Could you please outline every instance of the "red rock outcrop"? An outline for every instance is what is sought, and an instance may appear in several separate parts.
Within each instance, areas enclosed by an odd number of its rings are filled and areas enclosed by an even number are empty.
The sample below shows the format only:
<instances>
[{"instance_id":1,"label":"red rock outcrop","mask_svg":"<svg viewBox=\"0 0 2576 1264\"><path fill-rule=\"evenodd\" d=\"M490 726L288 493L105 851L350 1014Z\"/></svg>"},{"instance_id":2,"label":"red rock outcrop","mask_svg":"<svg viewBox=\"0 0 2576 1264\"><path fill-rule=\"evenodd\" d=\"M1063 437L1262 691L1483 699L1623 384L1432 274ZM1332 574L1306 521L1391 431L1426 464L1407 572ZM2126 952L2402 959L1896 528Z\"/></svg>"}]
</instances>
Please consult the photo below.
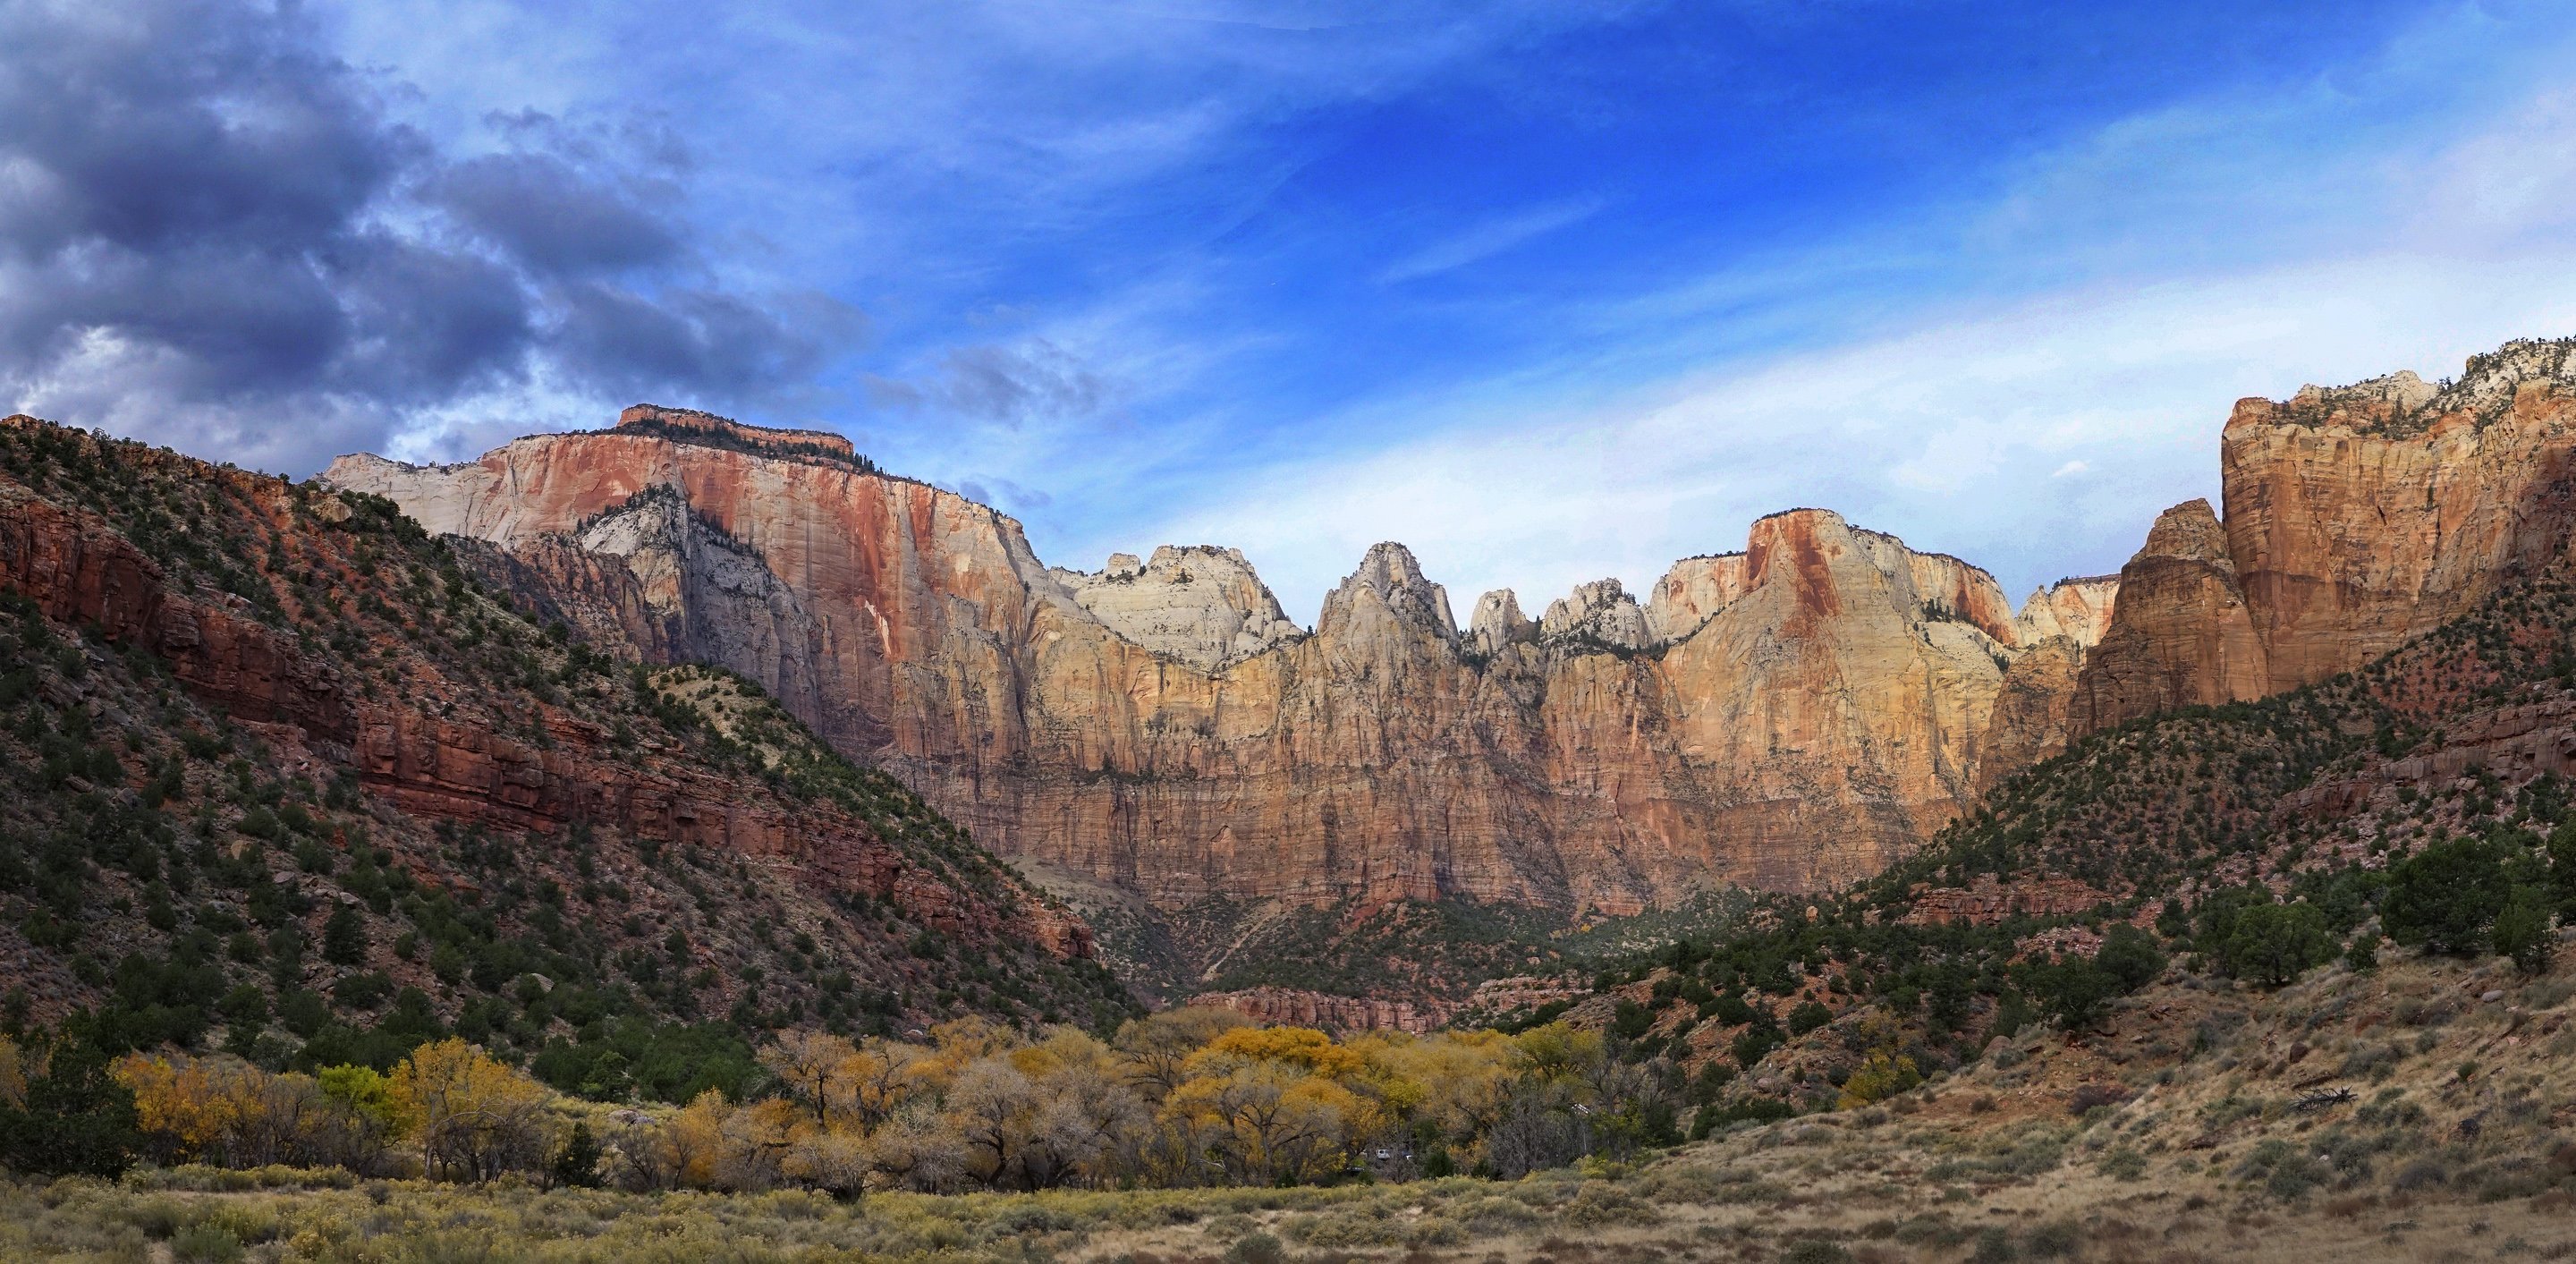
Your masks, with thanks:
<instances>
[{"instance_id":1,"label":"red rock outcrop","mask_svg":"<svg viewBox=\"0 0 2576 1264\"><path fill-rule=\"evenodd\" d=\"M1006 516L845 457L630 425L609 432L525 438L467 465L425 469L359 456L334 463L330 482L392 497L430 529L484 539L512 558L511 583L585 627L616 624L642 652L714 662L756 678L840 747L895 772L991 847L1176 908L1213 896L1310 902L1450 896L1631 913L1724 879L1792 889L1827 886L1873 872L1950 817L1975 789L1993 713L2027 635L1989 575L1810 509L1756 522L1742 554L1685 562L1654 589L1651 615L1613 582L1586 586L1532 623L1506 594L1489 595L1468 632L1401 546L1379 545L1329 598L1311 635L1287 625L1238 554L1172 549L1095 574L1048 570ZM2038 672L2023 692L2066 678Z\"/></svg>"},{"instance_id":2,"label":"red rock outcrop","mask_svg":"<svg viewBox=\"0 0 2576 1264\"><path fill-rule=\"evenodd\" d=\"M2113 624L2086 665L2076 704L2079 726L2098 729L2171 705L2249 698L2309 684L2361 665L2460 615L2504 582L2536 572L2576 534L2576 343L2518 342L2471 360L2460 381L2437 388L2406 372L2338 389L2306 387L2287 403L2248 398L2237 405L2222 436L2223 529L2203 505L2170 510L2146 549L2125 569Z\"/></svg>"},{"instance_id":3,"label":"red rock outcrop","mask_svg":"<svg viewBox=\"0 0 2576 1264\"><path fill-rule=\"evenodd\" d=\"M866 822L827 803L788 800L744 778L717 774L696 763L614 750L598 726L549 709L536 717L548 736L542 745L504 736L492 717L460 711L453 719L424 708L436 698L378 701L362 698L328 657L302 652L292 638L257 619L237 596L178 593L165 583L161 567L101 517L61 505L0 476L0 590L27 596L51 619L94 626L111 643L142 646L162 659L182 686L240 720L291 727L403 813L424 818L551 834L579 822L616 828L635 838L712 848L791 864L815 886L889 899L931 928L985 942L1005 934L1031 936L1061 956L1091 956L1089 928L1033 897L1017 905L968 894L875 834ZM276 481L225 471L246 487L280 529L293 527L299 514L347 517L347 507L328 497L300 505ZM13 415L0 425L41 428L41 420Z\"/></svg>"},{"instance_id":4,"label":"red rock outcrop","mask_svg":"<svg viewBox=\"0 0 2576 1264\"><path fill-rule=\"evenodd\" d=\"M1342 996L1300 989L1265 986L1236 991L1200 993L1188 999L1190 1005L1232 1010L1262 1024L1313 1028L1335 1033L1376 1030L1394 1030L1418 1033L1433 1031L1446 1022L1452 1007L1429 999L1419 1006L1411 1001Z\"/></svg>"},{"instance_id":5,"label":"red rock outcrop","mask_svg":"<svg viewBox=\"0 0 2576 1264\"><path fill-rule=\"evenodd\" d=\"M240 612L248 604L226 594L223 606L166 594L158 566L100 519L52 504L13 482L0 480L0 585L29 598L50 618L96 626L113 642L144 645L168 659L177 678L191 690L249 721L294 723L327 738L346 741L355 727L351 707L341 688L318 659L302 654L291 641ZM7 426L45 424L23 415L0 419Z\"/></svg>"},{"instance_id":6,"label":"red rock outcrop","mask_svg":"<svg viewBox=\"0 0 2576 1264\"><path fill-rule=\"evenodd\" d=\"M2112 897L2079 881L2061 877L2047 877L2005 885L1991 875L1982 875L1968 888L1922 888L1912 894L1912 907L1901 920L1910 924L1963 923L1989 926L2016 916L2048 916L2069 915L2090 909Z\"/></svg>"},{"instance_id":7,"label":"red rock outcrop","mask_svg":"<svg viewBox=\"0 0 2576 1264\"><path fill-rule=\"evenodd\" d=\"M2205 500L2193 500L2161 514L2141 551L2122 569L2120 602L2107 632L2083 670L2072 705L2077 727L2086 732L2127 718L2188 705L2211 705L2263 696L2272 689L2267 659L2217 517Z\"/></svg>"},{"instance_id":8,"label":"red rock outcrop","mask_svg":"<svg viewBox=\"0 0 2576 1264\"><path fill-rule=\"evenodd\" d=\"M1558 1001L1576 1002L1592 994L1592 989L1586 980L1570 975L1546 976L1519 975L1490 979L1478 985L1465 1008L1486 1013L1496 1014L1537 1008Z\"/></svg>"}]
</instances>

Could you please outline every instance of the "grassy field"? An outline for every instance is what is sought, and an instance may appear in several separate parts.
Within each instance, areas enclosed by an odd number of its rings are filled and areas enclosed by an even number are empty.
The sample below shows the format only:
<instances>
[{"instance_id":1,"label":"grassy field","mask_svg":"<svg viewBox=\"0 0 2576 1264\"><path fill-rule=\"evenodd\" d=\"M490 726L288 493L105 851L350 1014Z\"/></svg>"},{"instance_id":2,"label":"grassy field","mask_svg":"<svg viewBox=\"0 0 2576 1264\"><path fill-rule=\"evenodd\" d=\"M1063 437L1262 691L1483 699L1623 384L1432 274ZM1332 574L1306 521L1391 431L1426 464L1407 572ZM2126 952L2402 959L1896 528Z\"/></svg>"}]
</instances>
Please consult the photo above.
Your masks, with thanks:
<instances>
[{"instance_id":1,"label":"grassy field","mask_svg":"<svg viewBox=\"0 0 2576 1264\"><path fill-rule=\"evenodd\" d=\"M2565 968L2528 980L2507 966L2398 955L2370 974L2333 967L2275 993L2176 974L2123 1002L2104 1029L2078 1041L2038 1029L1992 1046L1972 1068L1876 1106L1742 1129L1638 1163L1551 1170L1511 1183L1461 1178L1404 1185L945 1196L879 1194L852 1205L814 1194L650 1194L359 1180L334 1171L143 1170L117 1183L77 1180L0 1187L0 1257L11 1260L496 1262L500 1261L1053 1260L1073 1264L1379 1260L1576 1264L1580 1261L2465 1260L2576 1257L2576 981ZM2340 1087L2352 1097L2304 1105L2303 1097Z\"/></svg>"}]
</instances>

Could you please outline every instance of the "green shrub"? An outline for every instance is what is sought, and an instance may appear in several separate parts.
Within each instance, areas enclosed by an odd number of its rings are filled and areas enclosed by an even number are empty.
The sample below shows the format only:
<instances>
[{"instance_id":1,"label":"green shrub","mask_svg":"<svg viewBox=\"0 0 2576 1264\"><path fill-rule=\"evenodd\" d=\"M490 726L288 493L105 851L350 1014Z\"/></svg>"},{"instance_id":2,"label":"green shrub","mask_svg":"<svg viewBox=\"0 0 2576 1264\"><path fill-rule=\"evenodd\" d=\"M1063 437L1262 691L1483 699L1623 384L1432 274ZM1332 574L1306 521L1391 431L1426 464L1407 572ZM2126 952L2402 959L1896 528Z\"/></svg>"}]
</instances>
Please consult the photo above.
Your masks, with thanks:
<instances>
[{"instance_id":1,"label":"green shrub","mask_svg":"<svg viewBox=\"0 0 2576 1264\"><path fill-rule=\"evenodd\" d=\"M2232 976L2276 988L2293 981L2309 969L2334 958L2337 944L2322 912L2310 903L2266 904L2241 909L2236 915L2226 939L2215 947L2220 968Z\"/></svg>"},{"instance_id":2,"label":"green shrub","mask_svg":"<svg viewBox=\"0 0 2576 1264\"><path fill-rule=\"evenodd\" d=\"M2282 1201L2295 1201L2330 1178L2331 1172L2299 1144L2275 1137L2259 1143L2234 1172L2239 1178L2260 1180L2267 1193Z\"/></svg>"},{"instance_id":3,"label":"green shrub","mask_svg":"<svg viewBox=\"0 0 2576 1264\"><path fill-rule=\"evenodd\" d=\"M2166 957L2147 932L2126 923L2114 923L2109 929L2102 944L2095 954L2094 963L2114 978L2123 991L2134 991L2143 987L2161 974L2166 965Z\"/></svg>"},{"instance_id":4,"label":"green shrub","mask_svg":"<svg viewBox=\"0 0 2576 1264\"><path fill-rule=\"evenodd\" d=\"M243 1259L246 1250L241 1240L228 1230L209 1223L200 1223L179 1229L170 1236L169 1242L173 1259L179 1264L232 1264Z\"/></svg>"},{"instance_id":5,"label":"green shrub","mask_svg":"<svg viewBox=\"0 0 2576 1264\"><path fill-rule=\"evenodd\" d=\"M1781 1257L1785 1264L1847 1264L1854 1259L1852 1253L1837 1242L1820 1238L1805 1238L1792 1243Z\"/></svg>"},{"instance_id":6,"label":"green shrub","mask_svg":"<svg viewBox=\"0 0 2576 1264\"><path fill-rule=\"evenodd\" d=\"M2499 846L2475 837L2433 843L2388 869L2389 887L2380 913L2389 935L2399 943L2450 955L2474 955L2491 947L2490 928L2512 895Z\"/></svg>"},{"instance_id":7,"label":"green shrub","mask_svg":"<svg viewBox=\"0 0 2576 1264\"><path fill-rule=\"evenodd\" d=\"M2023 1251L2030 1259L2047 1259L2072 1258L2080 1254L2084 1241L2084 1230L2077 1222L2062 1219L2047 1222L2030 1230L2023 1238Z\"/></svg>"},{"instance_id":8,"label":"green shrub","mask_svg":"<svg viewBox=\"0 0 2576 1264\"><path fill-rule=\"evenodd\" d=\"M2537 887L2517 886L2511 892L2502 908L2496 913L2491 930L2491 947L2497 954L2511 958L2522 973L2528 976L2537 976L2547 970L2555 941L2550 927L2551 913L2545 894Z\"/></svg>"}]
</instances>

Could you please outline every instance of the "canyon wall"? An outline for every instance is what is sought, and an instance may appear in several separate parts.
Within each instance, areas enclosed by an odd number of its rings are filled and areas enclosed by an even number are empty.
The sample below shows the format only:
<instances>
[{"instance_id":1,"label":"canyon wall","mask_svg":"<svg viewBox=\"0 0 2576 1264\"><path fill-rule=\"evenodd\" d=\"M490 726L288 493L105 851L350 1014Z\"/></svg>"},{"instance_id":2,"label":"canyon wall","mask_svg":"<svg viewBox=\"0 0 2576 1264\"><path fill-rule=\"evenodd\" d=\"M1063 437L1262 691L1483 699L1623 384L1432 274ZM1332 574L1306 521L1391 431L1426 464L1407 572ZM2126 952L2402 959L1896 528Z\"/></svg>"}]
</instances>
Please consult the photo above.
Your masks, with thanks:
<instances>
[{"instance_id":1,"label":"canyon wall","mask_svg":"<svg viewBox=\"0 0 2576 1264\"><path fill-rule=\"evenodd\" d=\"M0 473L0 592L24 597L48 618L93 628L104 641L151 654L180 686L237 720L289 731L398 812L420 819L561 836L575 822L618 830L632 838L702 847L785 866L817 890L866 895L889 902L923 925L982 945L1006 934L1036 941L1061 958L1093 956L1091 930L1021 885L968 882L879 835L867 822L829 802L791 799L753 775L723 773L659 749L619 750L599 724L535 702L509 720L543 735L506 736L499 718L457 698L432 670L406 675L412 695L387 699L359 687L345 651L263 621L248 601L230 592L181 591L167 582L164 569L103 516L54 500ZM321 525L348 521L351 509L334 495L302 496L280 481L157 452L122 459L179 467L188 478L230 487L275 531L324 535ZM16 414L0 420L11 431L51 431L49 423Z\"/></svg>"},{"instance_id":2,"label":"canyon wall","mask_svg":"<svg viewBox=\"0 0 2576 1264\"><path fill-rule=\"evenodd\" d=\"M2536 572L2565 549L2576 528L2576 341L2521 341L2472 359L2458 381L2436 385L2404 372L2340 388L2305 387L2286 403L2251 398L2237 403L2221 437L2223 520L2202 500L2169 509L2121 577L2115 614L2083 669L2073 703L2076 729L2089 732L2176 705L2224 703L2299 687L2359 666L2458 616L2502 584Z\"/></svg>"},{"instance_id":3,"label":"canyon wall","mask_svg":"<svg viewBox=\"0 0 2576 1264\"><path fill-rule=\"evenodd\" d=\"M1638 912L1723 880L1791 890L1828 887L1874 872L1948 819L2000 767L2043 755L2064 739L2084 648L2117 620L2113 580L2070 580L2013 609L1986 572L1807 508L1758 520L1740 553L1685 559L1638 600L1613 579L1584 585L1531 620L1512 593L1485 594L1465 627L1401 545L1377 545L1327 600L1311 633L1290 622L1238 552L1195 546L1113 558L1097 573L1047 568L1009 517L949 493L890 475L809 433L761 431L700 414L638 406L613 431L528 437L460 466L415 467L359 455L333 464L332 484L391 497L432 531L469 537L468 558L542 614L645 659L713 662L755 678L837 746L892 770L989 846L1049 874L1124 888L1168 909L1215 897L1319 902L1451 895L1615 913Z\"/></svg>"}]
</instances>

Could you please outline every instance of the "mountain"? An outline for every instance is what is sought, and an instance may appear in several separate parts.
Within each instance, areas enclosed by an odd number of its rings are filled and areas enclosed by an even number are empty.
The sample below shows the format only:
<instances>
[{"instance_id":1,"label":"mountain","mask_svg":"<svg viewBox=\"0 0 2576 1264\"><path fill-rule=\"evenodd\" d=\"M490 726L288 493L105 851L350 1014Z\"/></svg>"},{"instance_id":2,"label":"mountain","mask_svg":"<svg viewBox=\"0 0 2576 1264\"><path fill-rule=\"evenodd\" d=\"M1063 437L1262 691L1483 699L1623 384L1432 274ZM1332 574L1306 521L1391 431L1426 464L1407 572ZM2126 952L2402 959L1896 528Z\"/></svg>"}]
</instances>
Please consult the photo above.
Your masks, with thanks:
<instances>
[{"instance_id":1,"label":"mountain","mask_svg":"<svg viewBox=\"0 0 2576 1264\"><path fill-rule=\"evenodd\" d=\"M2289 401L2242 400L2221 435L2224 518L2199 500L2169 510L2122 573L2119 606L2101 645L2085 664L2074 704L2076 727L2092 731L2171 707L2249 699L2312 683L2351 670L2462 614L2505 584L2530 576L2563 552L2576 527L2576 390L2576 340L2525 340L2471 359L2459 379L2434 385L2407 371L2340 388L2305 387Z\"/></svg>"},{"instance_id":2,"label":"mountain","mask_svg":"<svg viewBox=\"0 0 2576 1264\"><path fill-rule=\"evenodd\" d=\"M638 405L610 431L525 438L463 465L419 469L365 456L335 462L330 482L392 497L524 603L646 662L716 662L759 682L840 750L886 769L1095 918L1113 961L1158 992L1293 986L1297 972L1347 981L1369 974L1352 955L1423 918L1380 913L1407 901L1547 914L1416 981L1378 984L1377 999L1421 999L1513 957L1546 959L1547 927L1668 910L1715 886L1830 892L1907 856L2007 777L2081 736L2172 707L2266 697L2359 666L2456 616L2557 554L2575 521L2569 407L2556 391L2571 345L2522 341L2473 360L2458 382L2425 383L2410 374L2238 404L2222 435L2223 511L2197 501L2167 512L2120 576L2062 581L2013 609L1985 571L1807 508L1757 520L1742 551L1684 559L1641 595L1611 580L1582 585L1531 617L1513 592L1485 593L1464 622L1401 545L1373 547L1307 630L1290 622L1240 554L1217 547L1169 547L1086 571L1042 565L1010 518L926 485L887 475L832 435L760 430L698 413ZM1489 913L1430 914L1470 928Z\"/></svg>"},{"instance_id":3,"label":"mountain","mask_svg":"<svg viewBox=\"0 0 2576 1264\"><path fill-rule=\"evenodd\" d=\"M891 771L983 842L1137 933L1111 938L1169 982L1206 971L1273 904L1367 917L1390 902L1455 900L1596 916L1638 914L1724 883L1811 890L1858 880L1906 853L1972 799L2002 750L2015 765L2062 742L2077 664L2115 605L2112 580L2068 581L2013 610L1987 572L1809 508L1756 521L1742 552L1683 560L1639 600L1613 579L1584 585L1530 619L1511 592L1485 594L1462 629L1446 594L1399 544L1374 546L1306 630L1292 623L1238 552L1198 546L1114 557L1096 573L1043 566L1012 519L955 495L884 473L829 436L755 429L701 413L638 405L611 431L526 437L460 466L416 467L361 455L335 461L325 482L390 498L437 535L452 536L495 584L597 645L654 662L713 662L755 680L843 752Z\"/></svg>"},{"instance_id":4,"label":"mountain","mask_svg":"<svg viewBox=\"0 0 2576 1264\"><path fill-rule=\"evenodd\" d=\"M2084 736L2064 752L2003 780L1977 809L1886 872L1831 896L1761 896L1720 934L1667 939L1603 970L1596 979L1498 979L1483 1018L1515 1027L1558 1016L1621 1035L1637 1058L1670 1057L1710 1089L1711 1120L1758 1117L1761 1110L1865 1104L1920 1077L1968 1068L2025 1026L2053 1017L2080 1075L2025 1088L2017 1110L2073 1113L2154 1090L2210 1041L2196 993L2240 1010L2254 994L2293 985L2366 998L2382 951L2414 981L2467 974L2444 988L2456 1007L2496 1000L2519 973L2547 1008L2567 999L2568 926L2576 926L2576 558L2565 553L2501 584L2461 614L2352 671L2257 700L2174 709ZM2238 1092L2280 1094L2388 1071L2434 1048L2430 1039L2382 1051L2363 1038L2389 1011L2346 1003L2305 1015L2310 1033L2331 1020L2351 1030L2269 1049ZM2530 1015L2510 1010L2472 1052L2512 1058L2516 1071L2564 1067L2569 1041L2517 1051L2505 1036ZM2469 1118L2494 1105L2495 1088L2445 1095L2445 1109ZM2192 1077L2224 1078L2234 1061L2186 1067ZM2456 1060L2406 1070L2447 1079Z\"/></svg>"},{"instance_id":5,"label":"mountain","mask_svg":"<svg viewBox=\"0 0 2576 1264\"><path fill-rule=\"evenodd\" d=\"M102 1008L127 1046L213 1041L266 1062L388 1061L422 1037L452 1030L510 1045L577 1082L609 1055L664 1064L652 1091L679 1092L726 1060L748 1074L744 1035L793 1023L892 1032L971 1012L1005 1022L1111 1024L1134 1004L1093 957L1089 927L978 848L907 789L824 746L752 683L715 668L631 666L527 618L468 574L455 551L378 498L243 472L22 417L0 420L0 717L0 972L13 1022Z\"/></svg>"}]
</instances>

